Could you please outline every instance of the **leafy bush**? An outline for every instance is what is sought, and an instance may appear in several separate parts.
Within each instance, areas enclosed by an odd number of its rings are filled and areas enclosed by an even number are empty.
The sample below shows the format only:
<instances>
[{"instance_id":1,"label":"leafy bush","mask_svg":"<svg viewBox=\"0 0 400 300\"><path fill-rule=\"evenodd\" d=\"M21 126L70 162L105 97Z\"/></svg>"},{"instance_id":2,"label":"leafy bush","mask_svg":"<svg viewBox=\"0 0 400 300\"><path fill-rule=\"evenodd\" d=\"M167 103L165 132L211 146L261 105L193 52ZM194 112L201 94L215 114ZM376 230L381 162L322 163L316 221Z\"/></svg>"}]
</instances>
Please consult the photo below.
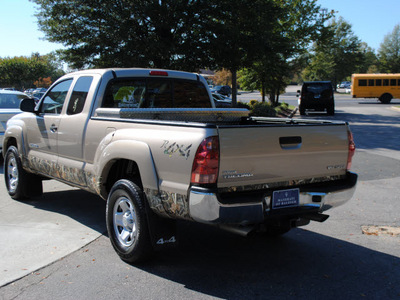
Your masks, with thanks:
<instances>
[{"instance_id":1,"label":"leafy bush","mask_svg":"<svg viewBox=\"0 0 400 300\"><path fill-rule=\"evenodd\" d=\"M276 112L274 107L272 107L269 103L263 102L258 102L251 106L251 115L255 116L270 117L274 117L276 116Z\"/></svg>"},{"instance_id":2,"label":"leafy bush","mask_svg":"<svg viewBox=\"0 0 400 300\"><path fill-rule=\"evenodd\" d=\"M251 108L249 104L248 103L238 102L237 103L237 108L244 108L250 110L251 110Z\"/></svg>"}]
</instances>

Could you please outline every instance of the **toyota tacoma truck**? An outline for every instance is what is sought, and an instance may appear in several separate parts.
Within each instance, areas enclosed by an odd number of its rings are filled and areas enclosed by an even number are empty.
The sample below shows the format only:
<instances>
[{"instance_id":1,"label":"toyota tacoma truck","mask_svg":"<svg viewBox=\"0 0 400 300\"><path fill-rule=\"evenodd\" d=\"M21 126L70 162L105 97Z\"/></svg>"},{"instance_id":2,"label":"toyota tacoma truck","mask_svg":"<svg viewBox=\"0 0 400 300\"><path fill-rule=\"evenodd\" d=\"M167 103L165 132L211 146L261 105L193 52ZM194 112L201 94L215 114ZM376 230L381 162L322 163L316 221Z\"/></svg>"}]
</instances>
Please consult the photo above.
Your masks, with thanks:
<instances>
[{"instance_id":1,"label":"toyota tacoma truck","mask_svg":"<svg viewBox=\"0 0 400 300\"><path fill-rule=\"evenodd\" d=\"M358 176L349 171L355 146L348 124L343 122L295 119L254 117L245 109L216 109L205 80L200 75L178 71L143 69L102 69L80 71L68 74L57 80L36 105L32 99L23 99L19 108L24 112L9 120L3 141L5 182L9 195L16 200L42 195L42 180L54 179L96 194L106 200L106 220L109 237L114 248L122 259L131 263L148 258L155 250L177 243L176 222L180 219L210 224L245 235L253 231L263 232L269 235L281 235L294 227L308 224L310 220L322 222L329 217L322 212L346 202L353 196Z\"/></svg>"}]
</instances>

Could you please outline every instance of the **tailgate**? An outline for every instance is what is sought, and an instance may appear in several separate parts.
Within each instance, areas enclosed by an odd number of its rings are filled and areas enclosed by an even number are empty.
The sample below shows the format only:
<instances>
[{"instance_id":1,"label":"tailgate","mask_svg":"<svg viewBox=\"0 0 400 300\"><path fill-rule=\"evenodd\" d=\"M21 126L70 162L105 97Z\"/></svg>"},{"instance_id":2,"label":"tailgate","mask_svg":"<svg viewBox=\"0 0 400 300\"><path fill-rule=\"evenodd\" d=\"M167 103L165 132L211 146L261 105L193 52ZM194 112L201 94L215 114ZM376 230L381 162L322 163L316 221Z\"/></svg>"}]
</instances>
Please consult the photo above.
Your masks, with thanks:
<instances>
[{"instance_id":1,"label":"tailgate","mask_svg":"<svg viewBox=\"0 0 400 300\"><path fill-rule=\"evenodd\" d=\"M348 152L348 139L347 126L344 122L334 124L326 124L312 125L304 124L251 126L247 127L219 127L220 151L220 164L218 182L218 188L273 183L286 183L293 180L311 180L331 176L344 175L346 171Z\"/></svg>"}]
</instances>

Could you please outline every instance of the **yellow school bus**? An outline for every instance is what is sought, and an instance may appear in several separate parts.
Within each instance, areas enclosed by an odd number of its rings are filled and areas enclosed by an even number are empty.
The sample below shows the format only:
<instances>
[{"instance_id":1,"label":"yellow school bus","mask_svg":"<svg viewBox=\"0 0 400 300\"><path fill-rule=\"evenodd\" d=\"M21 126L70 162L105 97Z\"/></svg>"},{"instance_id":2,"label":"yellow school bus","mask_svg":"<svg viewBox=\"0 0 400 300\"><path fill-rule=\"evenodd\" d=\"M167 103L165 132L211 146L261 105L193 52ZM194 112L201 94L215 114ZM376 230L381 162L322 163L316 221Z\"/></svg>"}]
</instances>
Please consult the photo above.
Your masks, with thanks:
<instances>
[{"instance_id":1,"label":"yellow school bus","mask_svg":"<svg viewBox=\"0 0 400 300\"><path fill-rule=\"evenodd\" d=\"M394 98L400 98L400 74L352 74L352 81L351 92L353 98L378 98L382 103L387 104Z\"/></svg>"}]
</instances>

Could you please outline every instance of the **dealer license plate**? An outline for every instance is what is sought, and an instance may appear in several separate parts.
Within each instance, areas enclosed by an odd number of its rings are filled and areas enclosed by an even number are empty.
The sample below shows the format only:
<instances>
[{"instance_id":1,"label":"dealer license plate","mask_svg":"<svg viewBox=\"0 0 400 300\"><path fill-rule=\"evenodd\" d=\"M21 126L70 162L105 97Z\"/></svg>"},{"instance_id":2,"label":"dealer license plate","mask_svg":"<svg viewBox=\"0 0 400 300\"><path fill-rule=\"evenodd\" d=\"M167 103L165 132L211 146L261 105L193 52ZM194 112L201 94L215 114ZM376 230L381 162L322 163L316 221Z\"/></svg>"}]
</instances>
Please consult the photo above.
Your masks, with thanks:
<instances>
[{"instance_id":1,"label":"dealer license plate","mask_svg":"<svg viewBox=\"0 0 400 300\"><path fill-rule=\"evenodd\" d=\"M277 209L281 208L294 207L299 206L299 189L287 189L289 190L285 190L275 191L273 192L272 201L272 209Z\"/></svg>"}]
</instances>

